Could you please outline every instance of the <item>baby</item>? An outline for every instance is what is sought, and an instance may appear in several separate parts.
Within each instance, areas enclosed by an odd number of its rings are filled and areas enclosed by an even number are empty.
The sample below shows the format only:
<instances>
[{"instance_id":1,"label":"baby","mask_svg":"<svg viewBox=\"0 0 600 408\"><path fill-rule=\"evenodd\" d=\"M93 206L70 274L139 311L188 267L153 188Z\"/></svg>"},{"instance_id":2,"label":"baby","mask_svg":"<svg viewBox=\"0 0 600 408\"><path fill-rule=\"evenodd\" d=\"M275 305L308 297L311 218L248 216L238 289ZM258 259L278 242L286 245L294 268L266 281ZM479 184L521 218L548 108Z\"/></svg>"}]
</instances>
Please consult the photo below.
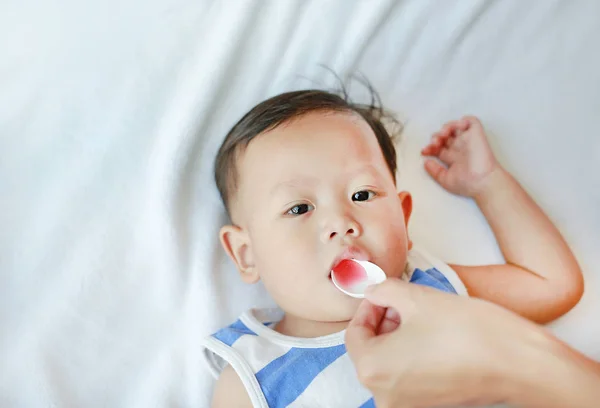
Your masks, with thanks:
<instances>
[{"instance_id":1,"label":"baby","mask_svg":"<svg viewBox=\"0 0 600 408\"><path fill-rule=\"evenodd\" d=\"M382 122L381 109L353 104L346 99L324 91L308 90L282 94L262 102L247 113L230 131L217 154L214 177L232 223L220 229L220 241L246 283L262 282L280 309L247 311L239 320L205 340L204 351L212 373L219 377L213 399L213 407L374 407L372 396L360 384L344 347L344 330L361 301L341 293L331 282L331 270L342 260L352 258L371 261L381 267L389 278L401 278L450 292L487 299L542 324L569 312L583 294L583 280L577 262L556 228L515 180L497 161L489 146L483 126L477 118L468 116L445 124L422 150L425 170L447 191L474 199L491 226L507 263L478 266L447 265L426 256L418 256L406 230L413 206L410 193L396 185L396 155L393 142Z\"/></svg>"}]
</instances>

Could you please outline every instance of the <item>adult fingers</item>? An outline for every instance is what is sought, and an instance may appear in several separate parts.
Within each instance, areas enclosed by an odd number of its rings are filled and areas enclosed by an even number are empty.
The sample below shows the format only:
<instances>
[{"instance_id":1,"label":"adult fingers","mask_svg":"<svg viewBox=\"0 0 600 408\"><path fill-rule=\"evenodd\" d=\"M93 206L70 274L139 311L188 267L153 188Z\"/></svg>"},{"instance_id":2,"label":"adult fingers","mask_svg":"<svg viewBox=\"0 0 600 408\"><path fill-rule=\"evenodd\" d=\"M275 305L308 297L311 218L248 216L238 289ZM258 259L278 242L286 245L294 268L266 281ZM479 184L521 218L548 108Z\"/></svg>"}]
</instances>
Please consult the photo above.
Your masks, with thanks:
<instances>
[{"instance_id":1,"label":"adult fingers","mask_svg":"<svg viewBox=\"0 0 600 408\"><path fill-rule=\"evenodd\" d=\"M366 299L372 304L386 308L391 308L399 314L399 319L403 320L406 314L414 313L416 304L414 300L418 298L417 294L424 289L422 286L411 284L395 278L390 278L381 283L368 287L365 294Z\"/></svg>"},{"instance_id":2,"label":"adult fingers","mask_svg":"<svg viewBox=\"0 0 600 408\"><path fill-rule=\"evenodd\" d=\"M345 336L346 346L350 355L360 355L368 348L369 340L377 335L382 320L386 312L385 308L375 305L367 300L363 300L353 318L348 325Z\"/></svg>"}]
</instances>

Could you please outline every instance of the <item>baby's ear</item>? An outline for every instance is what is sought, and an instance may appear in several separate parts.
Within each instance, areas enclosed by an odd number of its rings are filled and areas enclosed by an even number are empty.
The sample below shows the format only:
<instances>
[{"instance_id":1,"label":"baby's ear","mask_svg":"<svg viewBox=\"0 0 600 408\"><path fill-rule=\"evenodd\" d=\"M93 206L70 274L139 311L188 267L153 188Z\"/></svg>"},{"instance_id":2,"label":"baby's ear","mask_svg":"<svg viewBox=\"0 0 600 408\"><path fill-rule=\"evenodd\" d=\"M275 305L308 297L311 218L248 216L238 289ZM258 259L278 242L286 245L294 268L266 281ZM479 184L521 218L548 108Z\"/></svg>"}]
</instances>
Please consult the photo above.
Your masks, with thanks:
<instances>
[{"instance_id":1,"label":"baby's ear","mask_svg":"<svg viewBox=\"0 0 600 408\"><path fill-rule=\"evenodd\" d=\"M408 226L408 224L412 211L412 197L410 193L406 191L401 191L403 192L398 193L398 196L403 210L405 222L405 225Z\"/></svg>"},{"instance_id":2,"label":"baby's ear","mask_svg":"<svg viewBox=\"0 0 600 408\"><path fill-rule=\"evenodd\" d=\"M244 282L252 284L257 282L260 278L254 264L253 256L248 235L242 228L232 225L225 225L220 230L220 240L223 247L236 266Z\"/></svg>"},{"instance_id":3,"label":"baby's ear","mask_svg":"<svg viewBox=\"0 0 600 408\"><path fill-rule=\"evenodd\" d=\"M408 235L408 224L410 217L412 213L412 196L407 191L401 191L398 195L403 211L405 221L405 225L407 234L408 250L412 249L413 244Z\"/></svg>"}]
</instances>

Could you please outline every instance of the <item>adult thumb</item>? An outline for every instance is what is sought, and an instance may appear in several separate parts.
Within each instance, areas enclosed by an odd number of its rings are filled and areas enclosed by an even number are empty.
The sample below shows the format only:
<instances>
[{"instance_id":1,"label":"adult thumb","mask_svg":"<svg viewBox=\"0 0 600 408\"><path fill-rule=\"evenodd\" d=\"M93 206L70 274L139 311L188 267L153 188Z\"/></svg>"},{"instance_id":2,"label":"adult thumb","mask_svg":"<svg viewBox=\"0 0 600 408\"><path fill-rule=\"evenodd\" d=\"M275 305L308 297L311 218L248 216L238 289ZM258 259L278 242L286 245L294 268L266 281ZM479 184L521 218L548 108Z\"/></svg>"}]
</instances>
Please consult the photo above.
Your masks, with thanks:
<instances>
[{"instance_id":1,"label":"adult thumb","mask_svg":"<svg viewBox=\"0 0 600 408\"><path fill-rule=\"evenodd\" d=\"M417 302L419 298L418 293L426 288L419 285L408 283L396 278L389 278L382 283L370 287L366 289L365 297L369 302L380 307L394 309L400 316L400 322L405 321L417 311Z\"/></svg>"}]
</instances>

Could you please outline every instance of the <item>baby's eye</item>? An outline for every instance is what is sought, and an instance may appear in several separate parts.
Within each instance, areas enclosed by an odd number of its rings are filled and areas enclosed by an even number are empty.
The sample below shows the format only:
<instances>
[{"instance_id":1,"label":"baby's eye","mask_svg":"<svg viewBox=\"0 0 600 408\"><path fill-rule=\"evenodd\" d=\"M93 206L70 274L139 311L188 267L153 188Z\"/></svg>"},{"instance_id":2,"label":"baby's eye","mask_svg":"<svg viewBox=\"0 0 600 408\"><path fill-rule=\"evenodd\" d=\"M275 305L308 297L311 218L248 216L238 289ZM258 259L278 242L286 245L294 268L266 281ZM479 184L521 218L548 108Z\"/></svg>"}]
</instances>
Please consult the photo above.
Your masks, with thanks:
<instances>
[{"instance_id":1,"label":"baby's eye","mask_svg":"<svg viewBox=\"0 0 600 408\"><path fill-rule=\"evenodd\" d=\"M367 201L371 199L375 196L375 192L368 190L363 190L353 194L352 199L354 201Z\"/></svg>"},{"instance_id":2,"label":"baby's eye","mask_svg":"<svg viewBox=\"0 0 600 408\"><path fill-rule=\"evenodd\" d=\"M302 215L315 208L311 205L307 204L300 204L294 206L287 211L286 214L291 215Z\"/></svg>"}]
</instances>

